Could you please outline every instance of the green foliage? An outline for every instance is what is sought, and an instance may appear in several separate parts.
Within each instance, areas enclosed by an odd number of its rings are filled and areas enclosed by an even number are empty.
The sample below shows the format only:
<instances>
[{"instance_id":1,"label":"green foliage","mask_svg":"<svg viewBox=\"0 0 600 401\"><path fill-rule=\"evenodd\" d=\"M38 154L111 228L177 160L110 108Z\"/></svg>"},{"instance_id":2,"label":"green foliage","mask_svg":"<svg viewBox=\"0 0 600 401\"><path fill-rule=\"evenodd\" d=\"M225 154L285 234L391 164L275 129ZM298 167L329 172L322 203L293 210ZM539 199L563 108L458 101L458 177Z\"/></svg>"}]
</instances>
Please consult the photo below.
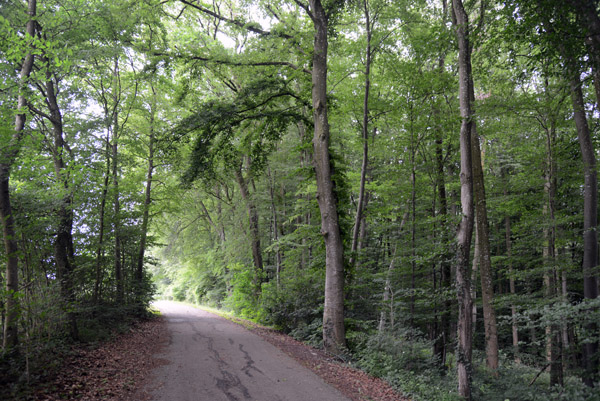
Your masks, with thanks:
<instances>
[{"instance_id":1,"label":"green foliage","mask_svg":"<svg viewBox=\"0 0 600 401\"><path fill-rule=\"evenodd\" d=\"M238 264L228 265L228 269L231 275L231 284L232 290L230 295L223 304L227 307L232 310L238 315L244 318L253 319L257 319L259 311L258 304L256 297L256 278L252 267L237 263Z\"/></svg>"},{"instance_id":2,"label":"green foliage","mask_svg":"<svg viewBox=\"0 0 600 401\"><path fill-rule=\"evenodd\" d=\"M263 321L286 332L291 332L294 337L304 340L308 340L321 333L320 320L322 313L324 278L324 273L323 269L313 267L301 269L297 266L288 266L280 275L279 280L273 280L269 283L263 284L261 304Z\"/></svg>"},{"instance_id":3,"label":"green foliage","mask_svg":"<svg viewBox=\"0 0 600 401\"><path fill-rule=\"evenodd\" d=\"M418 339L407 339L401 334L375 334L371 335L359 334L354 337L353 347L357 365L362 369L375 376L383 378L404 394L414 400L443 401L456 401L460 399L456 392L455 378L451 375L444 374L437 366L431 355L431 343Z\"/></svg>"}]
</instances>

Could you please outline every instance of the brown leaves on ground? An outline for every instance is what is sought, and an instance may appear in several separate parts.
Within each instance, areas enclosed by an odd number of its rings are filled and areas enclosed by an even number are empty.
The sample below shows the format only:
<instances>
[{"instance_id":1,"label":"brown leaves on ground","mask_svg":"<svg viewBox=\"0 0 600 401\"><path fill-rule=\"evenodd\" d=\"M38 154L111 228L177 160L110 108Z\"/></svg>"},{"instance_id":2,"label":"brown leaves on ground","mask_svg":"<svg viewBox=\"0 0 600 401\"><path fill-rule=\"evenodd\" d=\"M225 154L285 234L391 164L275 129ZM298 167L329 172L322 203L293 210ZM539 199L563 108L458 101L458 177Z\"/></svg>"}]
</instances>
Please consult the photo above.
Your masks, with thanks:
<instances>
[{"instance_id":1,"label":"brown leaves on ground","mask_svg":"<svg viewBox=\"0 0 600 401\"><path fill-rule=\"evenodd\" d=\"M322 351L311 347L296 340L291 337L270 329L255 326L250 329L292 357L304 366L312 370L326 382L337 389L353 401L411 401L395 391L388 383L381 379L373 377L358 369L337 361Z\"/></svg>"},{"instance_id":2,"label":"brown leaves on ground","mask_svg":"<svg viewBox=\"0 0 600 401\"><path fill-rule=\"evenodd\" d=\"M122 401L136 399L148 399L148 394L139 391L147 386L151 371L167 361L153 357L168 343L169 335L164 318L156 318L149 321L139 323L123 334L93 350L77 349L74 355L65 360L60 371L52 381L46 383L35 392L34 400L44 401L65 400L101 400ZM236 319L232 319L242 324L314 372L326 382L336 388L352 401L411 401L396 392L389 384L364 372L336 360L320 350L313 348L279 332Z\"/></svg>"},{"instance_id":3,"label":"brown leaves on ground","mask_svg":"<svg viewBox=\"0 0 600 401\"><path fill-rule=\"evenodd\" d=\"M64 361L60 370L52 381L46 383L35 392L34 400L40 400L130 400L134 398L134 394L153 369L164 362L153 357L167 342L169 337L165 323L163 318L154 318L135 325L127 332L118 336L111 341L91 350L77 349L74 354Z\"/></svg>"}]
</instances>

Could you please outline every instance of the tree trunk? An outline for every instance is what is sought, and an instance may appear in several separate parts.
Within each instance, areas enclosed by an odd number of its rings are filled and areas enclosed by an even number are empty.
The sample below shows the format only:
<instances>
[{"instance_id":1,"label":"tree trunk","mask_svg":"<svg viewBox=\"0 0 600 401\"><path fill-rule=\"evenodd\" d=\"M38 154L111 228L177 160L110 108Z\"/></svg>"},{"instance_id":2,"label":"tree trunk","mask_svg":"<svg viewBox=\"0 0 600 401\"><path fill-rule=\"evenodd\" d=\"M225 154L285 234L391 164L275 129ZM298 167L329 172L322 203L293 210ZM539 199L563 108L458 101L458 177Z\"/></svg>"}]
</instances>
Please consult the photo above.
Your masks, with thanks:
<instances>
[{"instance_id":1,"label":"tree trunk","mask_svg":"<svg viewBox=\"0 0 600 401\"><path fill-rule=\"evenodd\" d=\"M273 238L274 242L277 242L279 238L279 226L277 212L275 203L274 188L275 182L274 178L271 173L270 166L268 169L269 185L269 189L271 205L273 224ZM276 282L277 288L279 288L280 282L280 276L282 264L282 256L279 247L277 247L275 264L276 262Z\"/></svg>"},{"instance_id":2,"label":"tree trunk","mask_svg":"<svg viewBox=\"0 0 600 401\"><path fill-rule=\"evenodd\" d=\"M600 18L597 9L597 1L591 0L570 0L571 7L574 7L578 17L579 23L583 26L585 41L588 50L588 54L592 63L592 74L594 83L597 105L600 105Z\"/></svg>"},{"instance_id":3,"label":"tree trunk","mask_svg":"<svg viewBox=\"0 0 600 401\"><path fill-rule=\"evenodd\" d=\"M337 203L333 179L333 174L329 150L330 134L329 130L327 96L327 62L328 40L328 17L320 0L310 0L313 22L315 27L312 78L312 95L314 126L313 146L319 208L321 216L321 233L325 241L326 253L326 270L325 297L323 317L323 344L326 351L338 354L345 345L344 306L344 263L343 246L338 218Z\"/></svg>"},{"instance_id":4,"label":"tree trunk","mask_svg":"<svg viewBox=\"0 0 600 401\"><path fill-rule=\"evenodd\" d=\"M439 213L441 217L440 224L442 228L442 235L440 240L444 247L448 239L447 236L448 212L447 199L444 170L441 131L436 141L437 184L437 187L440 205L440 209ZM438 359L441 366L445 366L448 344L450 337L450 324L452 303L449 299L445 299L443 303L443 308L440 314L440 333L434 345L434 352ZM451 264L447 261L448 257L446 249L444 250L440 264L440 270L441 280L440 284L443 294L451 288Z\"/></svg>"},{"instance_id":5,"label":"tree trunk","mask_svg":"<svg viewBox=\"0 0 600 401\"><path fill-rule=\"evenodd\" d=\"M507 264L509 275L509 288L512 299L516 298L516 285L513 272L512 255L512 243L511 236L512 232L511 225L511 219L509 215L506 215L504 219L505 225L505 244L506 248ZM513 300L511 303L511 317L512 339L514 358L515 363L520 364L519 345L519 340L517 320L516 318L517 312L516 306ZM503 168L502 174L505 179L504 195L507 200L509 195L507 174Z\"/></svg>"},{"instance_id":6,"label":"tree trunk","mask_svg":"<svg viewBox=\"0 0 600 401\"><path fill-rule=\"evenodd\" d=\"M69 174L66 168L63 156L66 150L66 146L63 135L63 120L56 95L58 91L54 84L51 74L47 70L46 77L46 101L49 112L49 120L52 126L53 143L52 148L52 155L55 173L58 182L62 184L63 191L57 213L58 221L56 237L53 245L58 278L61 286L61 293L64 304L64 308L67 312L70 335L72 339L78 339L78 333L76 317L72 310L75 300L73 276L74 272L74 247L72 233L73 226L72 191L69 186ZM45 62L50 66L50 61L44 57Z\"/></svg>"},{"instance_id":7,"label":"tree trunk","mask_svg":"<svg viewBox=\"0 0 600 401\"><path fill-rule=\"evenodd\" d=\"M597 280L598 258L597 216L598 208L598 189L595 153L585 112L583 96L578 72L573 69L570 85L574 116L584 167L584 254L583 259L584 295L585 299L596 299L598 295L598 285ZM585 373L584 382L592 387L598 376L598 340L583 344L583 357ZM585 327L591 333L597 333L597 323L591 323Z\"/></svg>"},{"instance_id":8,"label":"tree trunk","mask_svg":"<svg viewBox=\"0 0 600 401\"><path fill-rule=\"evenodd\" d=\"M95 277L93 299L94 303L99 304L102 278L103 261L105 255L104 252L104 233L105 229L104 224L106 203L110 178L111 165L110 164L110 131L107 131L105 150L106 162L106 169L100 203L99 216L98 241L96 250Z\"/></svg>"},{"instance_id":9,"label":"tree trunk","mask_svg":"<svg viewBox=\"0 0 600 401\"><path fill-rule=\"evenodd\" d=\"M472 81L470 77L470 69L471 60L470 53L468 16L465 11L462 0L453 0L453 22L455 26L459 48L459 93L461 120L460 139L461 169L460 174L462 218L457 232L456 279L458 306L458 324L457 365L458 387L459 396L467 400L471 400L472 364L472 324L471 315L472 301L470 293L469 259L474 221L471 143L471 126L473 122L470 95L470 85Z\"/></svg>"},{"instance_id":10,"label":"tree trunk","mask_svg":"<svg viewBox=\"0 0 600 401\"><path fill-rule=\"evenodd\" d=\"M477 306L476 302L477 296L477 281L480 259L480 253L479 240L477 226L477 220L474 223L474 245L472 265L471 274L471 299L473 300L472 307L472 330L474 335L476 330L477 316Z\"/></svg>"},{"instance_id":11,"label":"tree trunk","mask_svg":"<svg viewBox=\"0 0 600 401\"><path fill-rule=\"evenodd\" d=\"M119 95L117 91L119 87L119 61L117 56L114 60L113 79L113 88L112 97L113 105L109 130L112 127L112 143L111 147L112 155L112 181L114 193L113 210L114 214L113 218L114 244L114 267L116 286L116 303L120 305L124 303L124 286L123 267L121 257L122 247L121 243L120 214L119 177L118 146L120 130L119 129L118 108L120 101Z\"/></svg>"},{"instance_id":12,"label":"tree trunk","mask_svg":"<svg viewBox=\"0 0 600 401\"><path fill-rule=\"evenodd\" d=\"M156 92L154 87L151 83L152 98L150 106L150 119L148 151L148 163L144 203L140 238L140 242L137 260L137 264L135 274L135 278L137 290L138 302L141 302L141 298L143 294L144 259L146 247L147 234L149 219L149 211L152 199L151 197L152 183L154 168L155 123L156 105Z\"/></svg>"},{"instance_id":13,"label":"tree trunk","mask_svg":"<svg viewBox=\"0 0 600 401\"><path fill-rule=\"evenodd\" d=\"M544 277L545 295L548 300L553 299L556 295L555 281L556 271L556 254L555 250L556 236L555 207L556 185L555 164L553 156L554 143L556 134L555 129L555 124L550 121L550 126L546 128L546 158L544 190L546 200L543 206L544 221L549 223L543 227L544 243L543 253L544 265ZM547 356L547 360L550 364L550 381L551 385L563 385L560 344L559 327L554 324L546 326Z\"/></svg>"},{"instance_id":14,"label":"tree trunk","mask_svg":"<svg viewBox=\"0 0 600 401\"><path fill-rule=\"evenodd\" d=\"M15 226L10 197L10 170L18 154L27 114L21 112L26 107L27 103L24 92L29 77L33 68L34 57L32 52L28 52L23 61L20 74L20 89L17 104L18 113L15 118L15 130L8 146L4 147L0 163L0 218L2 225L6 259L6 292L4 329L3 338L3 348L17 351L18 339L18 319L20 307L17 294L19 289L18 270L18 247ZM26 26L26 36L34 40L36 23L35 19L37 4L36 0L28 0L28 11L29 19Z\"/></svg>"},{"instance_id":15,"label":"tree trunk","mask_svg":"<svg viewBox=\"0 0 600 401\"><path fill-rule=\"evenodd\" d=\"M448 204L445 180L444 158L443 151L443 130L440 123L436 130L435 150L436 158L437 177L436 184L438 193L440 209L439 209L441 233L441 237L440 241L443 245L443 250L440 262L440 284L441 290L444 295L444 300L442 309L440 313L440 331L434 345L434 352L441 367L445 367L448 350L448 344L451 337L450 323L452 310L452 303L445 293L451 289L451 263L447 262L450 259L446 247L448 240ZM446 55L442 52L439 58L438 63L440 74L444 74L445 60ZM447 4L446 0L442 0L442 21L445 27L447 19ZM440 110L436 105L434 112L436 116L440 116Z\"/></svg>"},{"instance_id":16,"label":"tree trunk","mask_svg":"<svg viewBox=\"0 0 600 401\"><path fill-rule=\"evenodd\" d=\"M124 299L124 281L122 268L121 253L120 220L120 205L119 188L118 165L118 142L116 133L117 129L116 124L112 126L114 127L112 150L113 167L112 177L114 192L113 210L114 214L114 223L113 221L115 246L114 253L114 266L116 285L116 301L119 305L123 303ZM115 114L115 121L116 119L116 112Z\"/></svg>"},{"instance_id":17,"label":"tree trunk","mask_svg":"<svg viewBox=\"0 0 600 401\"><path fill-rule=\"evenodd\" d=\"M393 250L387 272L383 295L383 306L380 315L380 319L378 329L379 334L383 333L385 329L387 317L386 316L386 306L393 298L393 291L391 285L392 276L394 271L395 260L397 251L397 244ZM405 211L399 227L399 229L397 234L398 238L403 231L404 227L409 215L409 211ZM393 317L392 319L391 312L393 311L393 307L394 306L390 305L390 322L393 322ZM394 325L391 325L392 330Z\"/></svg>"},{"instance_id":18,"label":"tree trunk","mask_svg":"<svg viewBox=\"0 0 600 401\"><path fill-rule=\"evenodd\" d=\"M239 165L235 171L235 176L243 199L246 204L249 221L249 226L251 237L251 247L255 271L255 276L254 280L256 296L257 298L261 291L261 285L263 278L263 261L260 241L259 218L255 205L250 196L246 179L242 176L241 165Z\"/></svg>"},{"instance_id":19,"label":"tree trunk","mask_svg":"<svg viewBox=\"0 0 600 401\"><path fill-rule=\"evenodd\" d=\"M357 258L358 240L363 218L365 199L365 188L368 160L368 139L369 107L370 81L371 59L372 61L371 46L371 24L368 3L364 0L363 4L365 19L366 19L365 26L367 38L365 69L364 75L365 79L364 86L365 90L363 102L362 142L363 146L359 194L355 219L352 236L350 263L350 267L353 268Z\"/></svg>"},{"instance_id":20,"label":"tree trunk","mask_svg":"<svg viewBox=\"0 0 600 401\"><path fill-rule=\"evenodd\" d=\"M479 273L481 282L482 304L486 349L486 360L487 366L497 377L498 361L498 340L496 316L495 310L493 304L493 287L489 231L489 225L487 217L486 198L479 140L476 129L475 121L473 121L471 135L473 180L476 215L477 242L479 249ZM470 91L471 101L474 100L472 77L470 73Z\"/></svg>"},{"instance_id":21,"label":"tree trunk","mask_svg":"<svg viewBox=\"0 0 600 401\"><path fill-rule=\"evenodd\" d=\"M409 322L411 327L414 327L415 302L416 258L416 169L415 160L416 152L414 140L414 133L411 133L411 212L411 279L410 283L411 287L410 298L410 318Z\"/></svg>"}]
</instances>

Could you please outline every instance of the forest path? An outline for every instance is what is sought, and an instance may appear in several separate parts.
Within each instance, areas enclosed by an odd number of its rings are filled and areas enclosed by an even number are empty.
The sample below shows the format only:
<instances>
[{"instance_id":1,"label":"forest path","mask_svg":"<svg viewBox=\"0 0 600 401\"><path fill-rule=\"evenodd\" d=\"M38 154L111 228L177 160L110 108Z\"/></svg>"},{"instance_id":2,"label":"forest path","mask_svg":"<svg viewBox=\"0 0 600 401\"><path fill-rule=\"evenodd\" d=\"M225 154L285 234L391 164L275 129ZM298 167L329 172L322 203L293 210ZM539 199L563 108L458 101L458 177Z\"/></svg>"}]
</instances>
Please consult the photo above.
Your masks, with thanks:
<instances>
[{"instance_id":1,"label":"forest path","mask_svg":"<svg viewBox=\"0 0 600 401\"><path fill-rule=\"evenodd\" d=\"M158 357L166 359L169 363L155 369L152 374L153 389L149 390L153 400L202 401L241 401L245 400L266 401L349 401L342 394L324 382L315 374L286 355L280 350L241 326L208 312L192 307L169 301L161 301L154 303L166 319L170 336L169 344Z\"/></svg>"}]
</instances>

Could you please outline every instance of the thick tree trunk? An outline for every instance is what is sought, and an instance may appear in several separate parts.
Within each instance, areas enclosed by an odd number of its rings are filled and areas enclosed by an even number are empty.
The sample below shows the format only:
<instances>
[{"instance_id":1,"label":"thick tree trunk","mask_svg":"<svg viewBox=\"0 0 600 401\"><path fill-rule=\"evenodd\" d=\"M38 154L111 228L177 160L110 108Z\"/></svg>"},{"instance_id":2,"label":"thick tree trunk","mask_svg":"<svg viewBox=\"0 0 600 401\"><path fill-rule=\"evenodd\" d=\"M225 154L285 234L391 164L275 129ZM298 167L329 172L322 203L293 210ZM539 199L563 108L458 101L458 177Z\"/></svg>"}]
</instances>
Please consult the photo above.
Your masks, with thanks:
<instances>
[{"instance_id":1,"label":"thick tree trunk","mask_svg":"<svg viewBox=\"0 0 600 401\"><path fill-rule=\"evenodd\" d=\"M18 343L18 329L19 303L17 293L19 289L18 268L18 247L15 226L10 197L10 170L18 154L25 124L26 116L22 111L26 106L27 102L23 91L27 85L27 81L33 68L34 57L32 52L28 52L23 61L20 74L20 91L17 103L18 112L15 118L15 130L9 144L4 146L3 152L0 156L0 218L2 225L6 259L6 289L5 314L3 340L3 347L16 351ZM26 35L32 40L35 36L36 20L35 22L37 0L28 0L28 9L29 19L26 26Z\"/></svg>"},{"instance_id":2,"label":"thick tree trunk","mask_svg":"<svg viewBox=\"0 0 600 401\"><path fill-rule=\"evenodd\" d=\"M585 299L596 299L598 295L597 273L598 267L598 238L597 234L598 190L596 162L596 157L585 112L583 96L578 72L570 71L572 75L570 85L574 116L584 167L584 254L583 259L584 295ZM584 382L590 387L598 377L598 340L583 344L583 356L585 373ZM585 328L591 333L597 333L597 323L591 323Z\"/></svg>"},{"instance_id":3,"label":"thick tree trunk","mask_svg":"<svg viewBox=\"0 0 600 401\"><path fill-rule=\"evenodd\" d=\"M458 304L458 326L457 363L458 391L460 396L467 400L471 400L472 364L472 324L471 315L472 301L470 293L469 259L474 221L471 143L471 126L473 122L473 115L471 110L470 89L471 80L470 75L471 67L468 18L461 0L453 0L453 22L455 26L459 48L459 92L461 119L460 140L461 168L460 174L462 218L457 232L456 281Z\"/></svg>"},{"instance_id":4,"label":"thick tree trunk","mask_svg":"<svg viewBox=\"0 0 600 401\"><path fill-rule=\"evenodd\" d=\"M343 246L338 218L337 203L333 179L333 174L329 150L330 134L329 130L327 96L327 62L328 40L328 17L320 0L310 0L310 5L315 30L314 37L313 67L312 72L312 95L314 126L314 160L317 184L318 201L321 217L321 233L325 241L326 253L326 270L325 297L323 317L323 345L326 350L333 353L339 353L345 345L344 306L344 263Z\"/></svg>"}]
</instances>

